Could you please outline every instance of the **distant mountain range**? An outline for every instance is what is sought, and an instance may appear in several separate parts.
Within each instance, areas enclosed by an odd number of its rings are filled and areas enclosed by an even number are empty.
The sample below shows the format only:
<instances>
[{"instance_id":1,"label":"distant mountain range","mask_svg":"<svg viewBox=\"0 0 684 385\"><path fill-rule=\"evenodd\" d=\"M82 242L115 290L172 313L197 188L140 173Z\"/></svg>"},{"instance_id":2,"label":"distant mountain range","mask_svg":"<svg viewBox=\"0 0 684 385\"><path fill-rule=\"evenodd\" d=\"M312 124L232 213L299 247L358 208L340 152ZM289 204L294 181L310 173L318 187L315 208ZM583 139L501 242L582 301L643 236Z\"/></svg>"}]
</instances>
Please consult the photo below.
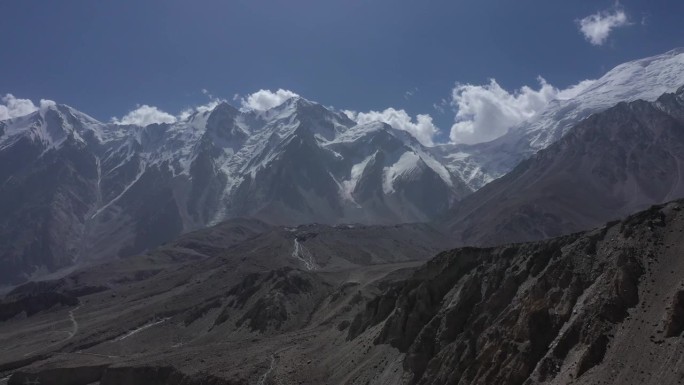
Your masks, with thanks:
<instances>
[{"instance_id":1,"label":"distant mountain range","mask_svg":"<svg viewBox=\"0 0 684 385\"><path fill-rule=\"evenodd\" d=\"M618 216L647 204L679 196L679 185L668 182L669 192L645 190L630 202L612 205L611 199L635 184L647 188L645 167L658 166L667 179L679 165L677 128L644 124L630 137L620 129L654 117L668 124L678 119L680 94L666 97L656 104L641 102L616 107L623 110L608 118L592 117L575 130L570 129L584 118L622 102L642 99L651 102L663 93L676 91L684 82L684 51L676 50L662 55L620 65L573 99L554 102L537 119L510 130L505 136L485 144L424 146L408 133L382 123L357 124L344 114L297 96L267 111L241 111L226 103L173 124L154 124L143 127L102 123L68 106L58 104L15 119L0 122L0 283L14 282L89 261L139 253L189 231L238 217L255 218L277 225L358 223L384 225L412 222L446 223L465 242L484 243L493 230L500 241L539 238L595 224L606 216ZM562 210L541 209L542 217L519 221L498 209L507 206L508 196L520 190L521 202L537 196L524 189L534 189L540 194L552 194L538 178L520 179L521 169L481 190L482 186L508 173L524 160L564 137L561 143L520 166L548 171L568 167L590 167L598 185L588 185L597 207L590 219L563 216L578 205L551 197ZM630 144L648 148L627 151ZM614 134L602 133L606 125ZM596 197L596 190L610 194ZM560 148L567 152L552 156ZM669 132L661 138L660 129Z\"/></svg>"}]
</instances>

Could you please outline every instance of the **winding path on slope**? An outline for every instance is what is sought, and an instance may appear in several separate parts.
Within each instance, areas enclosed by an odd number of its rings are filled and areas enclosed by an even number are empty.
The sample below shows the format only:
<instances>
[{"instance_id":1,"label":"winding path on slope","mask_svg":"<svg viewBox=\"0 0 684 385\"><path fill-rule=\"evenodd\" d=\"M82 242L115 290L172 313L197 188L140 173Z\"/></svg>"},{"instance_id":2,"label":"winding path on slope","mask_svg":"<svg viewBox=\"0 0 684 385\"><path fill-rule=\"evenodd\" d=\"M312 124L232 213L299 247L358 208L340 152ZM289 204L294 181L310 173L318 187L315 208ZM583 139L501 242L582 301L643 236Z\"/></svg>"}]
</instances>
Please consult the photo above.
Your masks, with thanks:
<instances>
[{"instance_id":1,"label":"winding path on slope","mask_svg":"<svg viewBox=\"0 0 684 385\"><path fill-rule=\"evenodd\" d=\"M76 320L74 312L80 308L81 307L80 305L74 309L69 311L69 318L72 323L72 329L69 333L69 336L64 340L59 342L63 342L68 340L74 337L77 333L79 329L79 326L77 320Z\"/></svg>"},{"instance_id":2,"label":"winding path on slope","mask_svg":"<svg viewBox=\"0 0 684 385\"><path fill-rule=\"evenodd\" d=\"M78 321L77 321L74 313L82 306L80 304L79 306L69 311L69 319L72 324L71 330L63 330L58 332L63 332L69 334L66 338L52 343L44 347L49 348L67 341L73 338L78 332L79 328ZM28 353L24 354L24 358L25 357L29 356L39 350L35 350Z\"/></svg>"}]
</instances>

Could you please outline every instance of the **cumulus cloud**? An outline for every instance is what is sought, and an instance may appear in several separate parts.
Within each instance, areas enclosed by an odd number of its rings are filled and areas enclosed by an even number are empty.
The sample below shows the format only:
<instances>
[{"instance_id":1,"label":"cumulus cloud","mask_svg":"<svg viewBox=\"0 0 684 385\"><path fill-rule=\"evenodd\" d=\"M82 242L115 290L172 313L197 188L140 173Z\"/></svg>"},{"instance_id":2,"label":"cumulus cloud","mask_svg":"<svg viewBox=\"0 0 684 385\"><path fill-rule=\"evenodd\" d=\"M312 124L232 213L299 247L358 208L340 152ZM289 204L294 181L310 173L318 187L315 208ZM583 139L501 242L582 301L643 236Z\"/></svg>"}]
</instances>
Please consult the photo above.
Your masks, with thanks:
<instances>
[{"instance_id":1,"label":"cumulus cloud","mask_svg":"<svg viewBox=\"0 0 684 385\"><path fill-rule=\"evenodd\" d=\"M275 92L262 89L241 99L241 105L243 109L247 109L264 111L277 106L281 104L289 98L300 96L299 95L289 90L279 89Z\"/></svg>"},{"instance_id":2,"label":"cumulus cloud","mask_svg":"<svg viewBox=\"0 0 684 385\"><path fill-rule=\"evenodd\" d=\"M429 146L433 146L433 137L438 131L437 127L433 124L432 117L426 114L420 114L416 116L415 121L404 109L398 110L392 108L388 108L383 111L357 112L347 110L343 111L349 118L361 124L377 121L386 123L397 129L407 131L420 141L424 145Z\"/></svg>"},{"instance_id":3,"label":"cumulus cloud","mask_svg":"<svg viewBox=\"0 0 684 385\"><path fill-rule=\"evenodd\" d=\"M4 120L27 115L39 109L45 109L56 104L55 102L51 100L41 99L38 107L29 99L23 99L17 98L12 94L8 93L0 99L0 120Z\"/></svg>"},{"instance_id":4,"label":"cumulus cloud","mask_svg":"<svg viewBox=\"0 0 684 385\"><path fill-rule=\"evenodd\" d=\"M563 90L554 87L540 77L538 90L525 86L518 90L511 92L503 89L494 78L486 85L457 84L452 91L451 104L455 111L455 121L450 132L451 142L471 144L489 141L497 138L506 133L508 129L524 122L532 119L545 109L553 99L564 100L574 98L593 84L592 80L586 80Z\"/></svg>"},{"instance_id":5,"label":"cumulus cloud","mask_svg":"<svg viewBox=\"0 0 684 385\"><path fill-rule=\"evenodd\" d=\"M595 13L577 21L578 26L580 31L589 42L593 45L600 46L604 44L613 30L617 28L631 25L626 12L617 4L611 9Z\"/></svg>"},{"instance_id":6,"label":"cumulus cloud","mask_svg":"<svg viewBox=\"0 0 684 385\"><path fill-rule=\"evenodd\" d=\"M41 99L39 103L39 107L41 110L45 110L50 107L52 107L56 105L56 102L55 102L51 100Z\"/></svg>"},{"instance_id":7,"label":"cumulus cloud","mask_svg":"<svg viewBox=\"0 0 684 385\"><path fill-rule=\"evenodd\" d=\"M32 101L28 99L18 99L13 95L8 93L0 99L3 102L0 105L0 120L4 120L14 118L20 116L26 115L39 109L34 105Z\"/></svg>"},{"instance_id":8,"label":"cumulus cloud","mask_svg":"<svg viewBox=\"0 0 684 385\"><path fill-rule=\"evenodd\" d=\"M112 123L123 125L130 125L128 124L143 126L155 123L173 123L177 121L176 117L155 107L156 106L142 105L138 105L136 109L132 110L120 119L116 118L111 119Z\"/></svg>"},{"instance_id":9,"label":"cumulus cloud","mask_svg":"<svg viewBox=\"0 0 684 385\"><path fill-rule=\"evenodd\" d=\"M112 117L111 122L115 124L126 125L130 124L144 126L155 123L173 123L186 120L195 113L203 113L211 111L221 103L225 102L225 100L214 96L208 89L204 88L199 91L209 99L206 104L185 108L176 115L171 114L156 107L145 104L143 105L137 105L135 109L131 111L121 118Z\"/></svg>"}]
</instances>

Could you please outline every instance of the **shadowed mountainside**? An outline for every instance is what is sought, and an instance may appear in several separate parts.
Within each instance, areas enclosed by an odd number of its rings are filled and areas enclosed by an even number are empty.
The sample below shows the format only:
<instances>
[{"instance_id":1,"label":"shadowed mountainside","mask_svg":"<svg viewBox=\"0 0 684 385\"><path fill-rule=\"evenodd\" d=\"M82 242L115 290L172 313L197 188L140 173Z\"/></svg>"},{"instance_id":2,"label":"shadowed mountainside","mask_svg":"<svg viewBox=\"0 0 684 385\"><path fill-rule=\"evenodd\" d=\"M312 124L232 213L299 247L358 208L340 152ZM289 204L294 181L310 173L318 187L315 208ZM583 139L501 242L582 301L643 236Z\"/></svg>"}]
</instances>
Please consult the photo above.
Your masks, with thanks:
<instances>
[{"instance_id":1,"label":"shadowed mountainside","mask_svg":"<svg viewBox=\"0 0 684 385\"><path fill-rule=\"evenodd\" d=\"M202 231L144 255L74 273L60 281L22 286L6 297L2 306L44 302L46 293L57 293L71 300L23 311L0 323L0 369L13 385L36 379L43 384L89 384L96 381L106 384L195 383L232 384L317 383L424 384L569 384L677 384L684 373L677 370L684 350L681 336L684 329L684 262L680 257L684 251L684 200L656 207L598 229L545 241L488 248L463 248L441 253L420 268L421 262L394 262L391 257L398 249L376 249L383 264L360 265L366 260L330 256L328 266L320 254L334 255L332 228L309 226L292 229L273 229L215 248ZM309 250L311 259L294 256L296 240ZM280 238L286 238L290 247L282 249ZM365 250L360 241L356 254Z\"/></svg>"}]
</instances>

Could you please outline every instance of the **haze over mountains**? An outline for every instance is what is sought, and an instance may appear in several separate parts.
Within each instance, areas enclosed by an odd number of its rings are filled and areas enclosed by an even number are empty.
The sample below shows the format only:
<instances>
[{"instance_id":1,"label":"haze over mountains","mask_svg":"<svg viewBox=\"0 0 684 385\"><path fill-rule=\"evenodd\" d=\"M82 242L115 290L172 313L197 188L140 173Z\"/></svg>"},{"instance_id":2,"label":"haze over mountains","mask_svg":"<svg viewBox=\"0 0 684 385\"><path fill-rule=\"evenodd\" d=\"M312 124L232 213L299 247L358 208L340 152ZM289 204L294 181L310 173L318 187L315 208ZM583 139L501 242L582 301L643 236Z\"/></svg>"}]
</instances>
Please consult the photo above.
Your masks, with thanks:
<instances>
[{"instance_id":1,"label":"haze over mountains","mask_svg":"<svg viewBox=\"0 0 684 385\"><path fill-rule=\"evenodd\" d=\"M239 110L223 102L210 111L196 112L178 123L131 126L102 123L66 105L47 105L32 114L0 122L0 255L1 282L13 282L86 261L134 254L158 245L182 233L238 217L255 218L282 225L310 223L339 224L343 223L386 224L434 221L450 209L466 213L469 206L458 202L487 183L513 169L519 162L558 140L584 117L618 103L640 99L652 101L666 91L674 91L684 83L684 51L675 50L662 55L620 65L573 98L554 102L538 118L491 142L469 146L448 144L426 147L408 133L379 122L358 125L344 114L297 96L267 111ZM680 194L674 185L667 193L648 192L642 200L613 213L617 216ZM603 151L604 142L574 133L564 146L572 142L575 151ZM660 140L676 158L679 138L676 132L664 139L657 135L623 138L624 148L635 140ZM607 218L597 213L596 218L530 236L538 238L596 225ZM504 202L488 202L487 192L502 189L490 187L466 200L489 210ZM659 163L655 156L668 156L644 151L636 159L642 166ZM625 115L624 125L639 113L659 114L659 104L648 110ZM464 233L475 231L467 221L450 227ZM611 211L610 196L597 197L599 207ZM618 190L617 180L606 180L600 191ZM608 167L608 154L585 161ZM480 240L499 227L479 227ZM679 162L675 160L671 167L662 164L667 175ZM474 221L486 221L487 215L479 213ZM570 158L556 162L569 167ZM526 240L525 235L502 240ZM538 159L539 167L551 166ZM534 188L534 184L525 182L525 188ZM649 148L660 149L660 141Z\"/></svg>"}]
</instances>

